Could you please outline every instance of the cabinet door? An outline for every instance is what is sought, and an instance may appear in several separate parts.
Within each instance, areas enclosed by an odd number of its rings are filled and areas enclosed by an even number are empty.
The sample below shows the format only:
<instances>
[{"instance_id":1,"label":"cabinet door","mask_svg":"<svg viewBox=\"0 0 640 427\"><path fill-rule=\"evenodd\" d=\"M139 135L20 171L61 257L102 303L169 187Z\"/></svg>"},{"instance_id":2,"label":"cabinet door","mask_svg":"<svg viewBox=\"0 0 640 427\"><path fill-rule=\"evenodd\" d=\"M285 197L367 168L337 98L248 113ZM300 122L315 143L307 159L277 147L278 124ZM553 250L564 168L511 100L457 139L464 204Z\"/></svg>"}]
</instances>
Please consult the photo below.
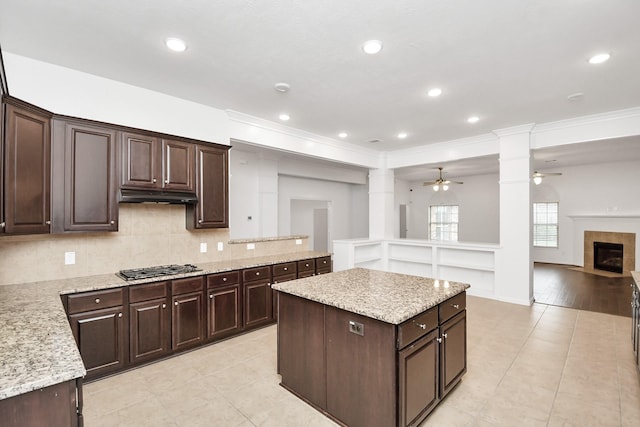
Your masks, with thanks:
<instances>
[{"instance_id":1,"label":"cabinet door","mask_svg":"<svg viewBox=\"0 0 640 427\"><path fill-rule=\"evenodd\" d=\"M111 372L121 369L125 366L126 360L125 322L122 306L103 309L69 315L69 321L87 372L86 378L90 379Z\"/></svg>"},{"instance_id":2,"label":"cabinet door","mask_svg":"<svg viewBox=\"0 0 640 427\"><path fill-rule=\"evenodd\" d=\"M4 232L8 234L26 234L49 233L50 229L50 175L51 153L50 118L33 111L6 104L6 118L4 164L4 226Z\"/></svg>"},{"instance_id":3,"label":"cabinet door","mask_svg":"<svg viewBox=\"0 0 640 427\"><path fill-rule=\"evenodd\" d=\"M162 187L162 163L159 139L150 136L128 133L123 133L121 146L122 158L122 179L121 186L128 188L158 188Z\"/></svg>"},{"instance_id":4,"label":"cabinet door","mask_svg":"<svg viewBox=\"0 0 640 427\"><path fill-rule=\"evenodd\" d=\"M64 147L64 231L117 231L117 195L116 178L117 174L116 161L116 132L110 129L67 123Z\"/></svg>"},{"instance_id":5,"label":"cabinet door","mask_svg":"<svg viewBox=\"0 0 640 427\"><path fill-rule=\"evenodd\" d=\"M439 345L437 341L439 331L436 329L410 346L399 352L399 426L418 425L439 402Z\"/></svg>"},{"instance_id":6,"label":"cabinet door","mask_svg":"<svg viewBox=\"0 0 640 427\"><path fill-rule=\"evenodd\" d=\"M147 301L131 303L129 307L130 329L130 360L133 364L160 357L170 351L170 344L169 339L170 335L169 324L170 311L167 307L168 303L168 298L161 298Z\"/></svg>"},{"instance_id":7,"label":"cabinet door","mask_svg":"<svg viewBox=\"0 0 640 427\"><path fill-rule=\"evenodd\" d=\"M443 398L457 383L465 372L467 368L466 327L466 311L463 311L440 326L441 339L440 352L441 359L440 384L441 398Z\"/></svg>"},{"instance_id":8,"label":"cabinet door","mask_svg":"<svg viewBox=\"0 0 640 427\"><path fill-rule=\"evenodd\" d=\"M207 318L208 324L208 339L215 339L230 335L239 332L242 328L242 310L240 292L240 285L232 285L208 290L208 314Z\"/></svg>"},{"instance_id":9,"label":"cabinet door","mask_svg":"<svg viewBox=\"0 0 640 427\"><path fill-rule=\"evenodd\" d=\"M203 292L193 292L174 296L172 299L173 303L172 318L172 349L177 350L191 347L199 344L204 340L203 331Z\"/></svg>"},{"instance_id":10,"label":"cabinet door","mask_svg":"<svg viewBox=\"0 0 640 427\"><path fill-rule=\"evenodd\" d=\"M244 295L244 322L245 328L256 326L270 322L272 319L272 294L269 279L244 283L243 291Z\"/></svg>"},{"instance_id":11,"label":"cabinet door","mask_svg":"<svg viewBox=\"0 0 640 427\"><path fill-rule=\"evenodd\" d=\"M196 168L197 172L196 187L198 198L198 205L189 208L193 211L193 224L188 228L228 228L228 149L196 145Z\"/></svg>"},{"instance_id":12,"label":"cabinet door","mask_svg":"<svg viewBox=\"0 0 640 427\"><path fill-rule=\"evenodd\" d=\"M171 190L194 191L194 145L186 142L162 139L162 146L163 172L163 180L162 185L164 189Z\"/></svg>"}]
</instances>

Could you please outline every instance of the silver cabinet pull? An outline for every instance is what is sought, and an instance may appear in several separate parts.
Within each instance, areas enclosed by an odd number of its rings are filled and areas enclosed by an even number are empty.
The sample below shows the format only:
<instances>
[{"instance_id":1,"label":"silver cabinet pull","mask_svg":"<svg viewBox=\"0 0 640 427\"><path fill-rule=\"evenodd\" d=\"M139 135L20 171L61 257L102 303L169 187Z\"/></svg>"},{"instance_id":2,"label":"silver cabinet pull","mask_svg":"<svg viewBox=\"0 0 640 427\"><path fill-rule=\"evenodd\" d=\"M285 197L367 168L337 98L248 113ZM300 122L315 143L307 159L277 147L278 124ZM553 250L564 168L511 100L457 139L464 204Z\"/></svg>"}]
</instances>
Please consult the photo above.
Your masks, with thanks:
<instances>
[{"instance_id":1,"label":"silver cabinet pull","mask_svg":"<svg viewBox=\"0 0 640 427\"><path fill-rule=\"evenodd\" d=\"M174 305L177 306L180 304L176 301L175 303L174 301Z\"/></svg>"},{"instance_id":2,"label":"silver cabinet pull","mask_svg":"<svg viewBox=\"0 0 640 427\"><path fill-rule=\"evenodd\" d=\"M118 316L120 318L123 316L122 313L119 313Z\"/></svg>"},{"instance_id":3,"label":"silver cabinet pull","mask_svg":"<svg viewBox=\"0 0 640 427\"><path fill-rule=\"evenodd\" d=\"M162 306L163 309L166 309L166 303L163 303Z\"/></svg>"},{"instance_id":4,"label":"silver cabinet pull","mask_svg":"<svg viewBox=\"0 0 640 427\"><path fill-rule=\"evenodd\" d=\"M45 221L46 226L47 225L50 225L52 223L50 222L52 221L49 220Z\"/></svg>"},{"instance_id":5,"label":"silver cabinet pull","mask_svg":"<svg viewBox=\"0 0 640 427\"><path fill-rule=\"evenodd\" d=\"M202 224L200 223L203 223L203 221L204 220L200 219L199 218L198 223Z\"/></svg>"},{"instance_id":6,"label":"silver cabinet pull","mask_svg":"<svg viewBox=\"0 0 640 427\"><path fill-rule=\"evenodd\" d=\"M6 225L5 221L4 223L3 221L1 224L0 222L0 227L4 228Z\"/></svg>"},{"instance_id":7,"label":"silver cabinet pull","mask_svg":"<svg viewBox=\"0 0 640 427\"><path fill-rule=\"evenodd\" d=\"M256 276L259 276L260 274L260 272L256 272Z\"/></svg>"},{"instance_id":8,"label":"silver cabinet pull","mask_svg":"<svg viewBox=\"0 0 640 427\"><path fill-rule=\"evenodd\" d=\"M170 181L167 179L163 182L166 184L169 184Z\"/></svg>"},{"instance_id":9,"label":"silver cabinet pull","mask_svg":"<svg viewBox=\"0 0 640 427\"><path fill-rule=\"evenodd\" d=\"M459 304L452 304L452 307L455 309L459 309Z\"/></svg>"},{"instance_id":10,"label":"silver cabinet pull","mask_svg":"<svg viewBox=\"0 0 640 427\"><path fill-rule=\"evenodd\" d=\"M447 333L443 333L442 336L444 339L447 339Z\"/></svg>"},{"instance_id":11,"label":"silver cabinet pull","mask_svg":"<svg viewBox=\"0 0 640 427\"><path fill-rule=\"evenodd\" d=\"M213 294L210 294L209 297L211 299L213 299Z\"/></svg>"},{"instance_id":12,"label":"silver cabinet pull","mask_svg":"<svg viewBox=\"0 0 640 427\"><path fill-rule=\"evenodd\" d=\"M99 304L101 300L99 299L101 298L96 298L95 301L96 304Z\"/></svg>"},{"instance_id":13,"label":"silver cabinet pull","mask_svg":"<svg viewBox=\"0 0 640 427\"><path fill-rule=\"evenodd\" d=\"M155 179L154 177L152 180L153 183L156 183L157 181L156 177Z\"/></svg>"},{"instance_id":14,"label":"silver cabinet pull","mask_svg":"<svg viewBox=\"0 0 640 427\"><path fill-rule=\"evenodd\" d=\"M284 267L284 271L287 271L289 269L286 267Z\"/></svg>"},{"instance_id":15,"label":"silver cabinet pull","mask_svg":"<svg viewBox=\"0 0 640 427\"><path fill-rule=\"evenodd\" d=\"M114 219L113 221L112 219L110 222L111 225L114 225L115 223Z\"/></svg>"},{"instance_id":16,"label":"silver cabinet pull","mask_svg":"<svg viewBox=\"0 0 640 427\"><path fill-rule=\"evenodd\" d=\"M416 326L424 330L426 329L426 324L416 324Z\"/></svg>"},{"instance_id":17,"label":"silver cabinet pull","mask_svg":"<svg viewBox=\"0 0 640 427\"><path fill-rule=\"evenodd\" d=\"M225 282L227 281L227 278L225 277L224 276L222 280L224 281L222 282Z\"/></svg>"},{"instance_id":18,"label":"silver cabinet pull","mask_svg":"<svg viewBox=\"0 0 640 427\"><path fill-rule=\"evenodd\" d=\"M442 338L438 337L437 339L436 337L436 341L439 343L442 343Z\"/></svg>"}]
</instances>

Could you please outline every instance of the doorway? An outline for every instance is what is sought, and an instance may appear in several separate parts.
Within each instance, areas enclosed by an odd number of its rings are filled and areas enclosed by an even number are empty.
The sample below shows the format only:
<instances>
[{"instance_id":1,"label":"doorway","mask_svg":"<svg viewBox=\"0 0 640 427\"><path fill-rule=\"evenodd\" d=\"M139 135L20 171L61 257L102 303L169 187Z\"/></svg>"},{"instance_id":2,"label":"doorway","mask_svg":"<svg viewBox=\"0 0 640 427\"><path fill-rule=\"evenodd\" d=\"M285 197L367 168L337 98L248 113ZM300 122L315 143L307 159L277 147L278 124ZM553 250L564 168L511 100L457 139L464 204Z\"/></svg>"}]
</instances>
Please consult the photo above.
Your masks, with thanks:
<instances>
[{"instance_id":1,"label":"doorway","mask_svg":"<svg viewBox=\"0 0 640 427\"><path fill-rule=\"evenodd\" d=\"M324 200L308 200L292 199L290 207L291 229L291 234L296 235L304 235L309 236L309 250L328 252L331 250L330 239L330 222L331 202Z\"/></svg>"}]
</instances>

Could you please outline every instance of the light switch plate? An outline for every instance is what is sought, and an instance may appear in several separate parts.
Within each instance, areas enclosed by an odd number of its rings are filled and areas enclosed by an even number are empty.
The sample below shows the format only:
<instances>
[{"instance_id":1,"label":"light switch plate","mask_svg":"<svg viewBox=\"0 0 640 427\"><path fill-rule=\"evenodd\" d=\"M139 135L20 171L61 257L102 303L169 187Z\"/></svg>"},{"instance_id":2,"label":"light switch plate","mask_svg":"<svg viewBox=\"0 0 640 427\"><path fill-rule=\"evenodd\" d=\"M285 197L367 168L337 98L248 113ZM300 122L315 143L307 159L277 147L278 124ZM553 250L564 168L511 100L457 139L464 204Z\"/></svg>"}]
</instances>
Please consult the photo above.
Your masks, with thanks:
<instances>
[{"instance_id":1,"label":"light switch plate","mask_svg":"<svg viewBox=\"0 0 640 427\"><path fill-rule=\"evenodd\" d=\"M255 248L255 244L253 243L248 243L247 246L247 250L254 250Z\"/></svg>"},{"instance_id":2,"label":"light switch plate","mask_svg":"<svg viewBox=\"0 0 640 427\"><path fill-rule=\"evenodd\" d=\"M302 239L296 239L295 242L296 245L301 245L302 243Z\"/></svg>"},{"instance_id":3,"label":"light switch plate","mask_svg":"<svg viewBox=\"0 0 640 427\"><path fill-rule=\"evenodd\" d=\"M224 248L223 243L224 242L218 242L217 245L217 250L219 251L223 251Z\"/></svg>"},{"instance_id":4,"label":"light switch plate","mask_svg":"<svg viewBox=\"0 0 640 427\"><path fill-rule=\"evenodd\" d=\"M64 262L65 260L65 265L71 265L75 264L75 252L65 252L65 257Z\"/></svg>"},{"instance_id":5,"label":"light switch plate","mask_svg":"<svg viewBox=\"0 0 640 427\"><path fill-rule=\"evenodd\" d=\"M200 252L202 253L206 253L207 251L207 244L206 242L202 242L201 244L200 242Z\"/></svg>"}]
</instances>

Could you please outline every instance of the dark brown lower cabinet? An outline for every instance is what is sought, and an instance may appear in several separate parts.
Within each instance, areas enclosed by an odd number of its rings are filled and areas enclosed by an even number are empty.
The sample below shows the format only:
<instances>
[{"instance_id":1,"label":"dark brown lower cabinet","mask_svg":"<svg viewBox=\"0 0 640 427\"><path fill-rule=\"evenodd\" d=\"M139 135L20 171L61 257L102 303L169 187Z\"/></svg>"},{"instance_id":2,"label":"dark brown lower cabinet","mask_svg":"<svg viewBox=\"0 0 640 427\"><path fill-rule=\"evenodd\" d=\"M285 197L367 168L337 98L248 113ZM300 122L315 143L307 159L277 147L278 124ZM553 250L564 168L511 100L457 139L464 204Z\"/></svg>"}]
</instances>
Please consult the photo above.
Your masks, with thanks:
<instances>
[{"instance_id":1,"label":"dark brown lower cabinet","mask_svg":"<svg viewBox=\"0 0 640 427\"><path fill-rule=\"evenodd\" d=\"M171 349L169 340L170 312L168 308L168 298L162 298L139 302L130 303L129 309L130 325L130 359L131 363L138 363L158 358L169 353Z\"/></svg>"},{"instance_id":2,"label":"dark brown lower cabinet","mask_svg":"<svg viewBox=\"0 0 640 427\"><path fill-rule=\"evenodd\" d=\"M242 307L240 291L240 284L228 285L207 290L208 299L207 300L208 338L214 340L238 333L242 328Z\"/></svg>"},{"instance_id":3,"label":"dark brown lower cabinet","mask_svg":"<svg viewBox=\"0 0 640 427\"><path fill-rule=\"evenodd\" d=\"M440 356L441 360L440 371L440 398L442 398L455 386L466 371L467 362L466 357L466 311L462 311L454 317L444 323L440 327L440 334L441 338L440 349Z\"/></svg>"},{"instance_id":4,"label":"dark brown lower cabinet","mask_svg":"<svg viewBox=\"0 0 640 427\"><path fill-rule=\"evenodd\" d=\"M2 427L28 427L32 426L63 427L82 427L82 380L78 379L65 382L6 399L0 401L0 418Z\"/></svg>"},{"instance_id":5,"label":"dark brown lower cabinet","mask_svg":"<svg viewBox=\"0 0 640 427\"><path fill-rule=\"evenodd\" d=\"M438 330L436 329L408 347L400 351L398 355L399 383L399 413L401 426L416 425L439 403L439 357Z\"/></svg>"},{"instance_id":6,"label":"dark brown lower cabinet","mask_svg":"<svg viewBox=\"0 0 640 427\"><path fill-rule=\"evenodd\" d=\"M243 312L244 310L244 322L245 328L249 328L269 323L272 319L272 293L270 285L270 280L267 278L265 279L244 283L243 287L244 301Z\"/></svg>"},{"instance_id":7,"label":"dark brown lower cabinet","mask_svg":"<svg viewBox=\"0 0 640 427\"><path fill-rule=\"evenodd\" d=\"M172 350L179 350L196 346L204 342L204 306L203 277L197 277L195 278L182 279L172 281Z\"/></svg>"},{"instance_id":8,"label":"dark brown lower cabinet","mask_svg":"<svg viewBox=\"0 0 640 427\"><path fill-rule=\"evenodd\" d=\"M117 371L124 368L127 359L126 332L122 306L108 308L73 314L69 315L69 321L87 372L86 379L91 379L109 373Z\"/></svg>"}]
</instances>

